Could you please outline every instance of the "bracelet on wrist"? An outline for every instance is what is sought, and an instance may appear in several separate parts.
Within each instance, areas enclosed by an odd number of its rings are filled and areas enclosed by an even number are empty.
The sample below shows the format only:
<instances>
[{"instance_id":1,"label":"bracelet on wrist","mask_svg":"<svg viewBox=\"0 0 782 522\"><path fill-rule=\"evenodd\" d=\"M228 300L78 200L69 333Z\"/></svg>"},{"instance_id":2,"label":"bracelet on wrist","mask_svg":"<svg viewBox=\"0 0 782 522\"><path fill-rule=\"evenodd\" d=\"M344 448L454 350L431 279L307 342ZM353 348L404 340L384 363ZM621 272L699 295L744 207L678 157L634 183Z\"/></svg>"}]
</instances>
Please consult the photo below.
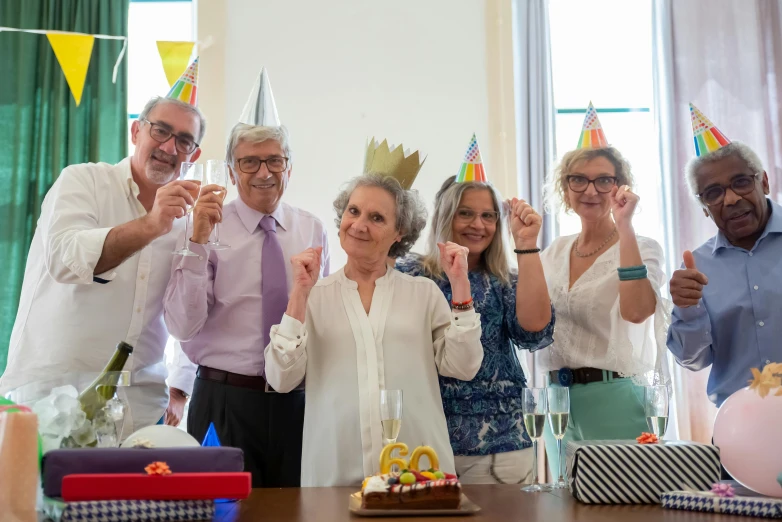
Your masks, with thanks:
<instances>
[{"instance_id":1,"label":"bracelet on wrist","mask_svg":"<svg viewBox=\"0 0 782 522\"><path fill-rule=\"evenodd\" d=\"M472 309L473 307L472 301L471 301L466 304L459 304L461 305L452 304L452 309L458 311L466 311Z\"/></svg>"},{"instance_id":2,"label":"bracelet on wrist","mask_svg":"<svg viewBox=\"0 0 782 522\"><path fill-rule=\"evenodd\" d=\"M638 265L640 266L625 267L621 267L617 268L618 275L620 281L628 281L644 279L648 277L648 271L646 265Z\"/></svg>"},{"instance_id":3,"label":"bracelet on wrist","mask_svg":"<svg viewBox=\"0 0 782 522\"><path fill-rule=\"evenodd\" d=\"M459 306L465 306L470 305L474 302L471 296L468 300L461 302L453 301L452 299L451 303L454 307Z\"/></svg>"},{"instance_id":4,"label":"bracelet on wrist","mask_svg":"<svg viewBox=\"0 0 782 522\"><path fill-rule=\"evenodd\" d=\"M535 248L531 249L514 249L514 253L519 255L530 254L538 253L542 250L539 248Z\"/></svg>"}]
</instances>

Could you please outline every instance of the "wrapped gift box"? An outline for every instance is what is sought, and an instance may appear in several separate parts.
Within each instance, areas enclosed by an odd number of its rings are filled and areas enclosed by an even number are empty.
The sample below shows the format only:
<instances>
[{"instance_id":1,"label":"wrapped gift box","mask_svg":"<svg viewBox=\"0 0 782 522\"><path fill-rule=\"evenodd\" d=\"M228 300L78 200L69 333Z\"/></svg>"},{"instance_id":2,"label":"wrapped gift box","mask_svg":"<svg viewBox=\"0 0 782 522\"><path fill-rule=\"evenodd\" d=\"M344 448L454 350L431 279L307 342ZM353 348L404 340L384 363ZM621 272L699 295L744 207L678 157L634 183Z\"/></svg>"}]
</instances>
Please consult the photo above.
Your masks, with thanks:
<instances>
[{"instance_id":1,"label":"wrapped gift box","mask_svg":"<svg viewBox=\"0 0 782 522\"><path fill-rule=\"evenodd\" d=\"M144 468L152 462L159 461L166 462L174 473L213 472L241 472L244 468L244 457L241 449L228 447L179 447L175 448L109 448L63 449L50 451L44 457L42 467L42 476L44 495L52 498L61 496L62 481L64 476L74 474L97 474L144 473Z\"/></svg>"},{"instance_id":2,"label":"wrapped gift box","mask_svg":"<svg viewBox=\"0 0 782 522\"><path fill-rule=\"evenodd\" d=\"M215 512L214 502L205 500L175 501L91 501L67 503L47 498L44 502L44 512L50 518L59 522L112 522L123 521L146 522L178 522L208 520L212 520Z\"/></svg>"},{"instance_id":3,"label":"wrapped gift box","mask_svg":"<svg viewBox=\"0 0 782 522\"><path fill-rule=\"evenodd\" d=\"M671 491L660 494L663 508L740 515L776 519L782 519L782 499L763 497L736 496L732 497L720 497L708 492Z\"/></svg>"},{"instance_id":4,"label":"wrapped gift box","mask_svg":"<svg viewBox=\"0 0 782 522\"><path fill-rule=\"evenodd\" d=\"M682 441L640 445L635 441L585 441L569 442L567 446L567 465L570 489L573 496L581 502L595 504L643 504L660 503L660 493L681 490L709 490L720 478L720 467L719 450L715 446Z\"/></svg>"}]
</instances>

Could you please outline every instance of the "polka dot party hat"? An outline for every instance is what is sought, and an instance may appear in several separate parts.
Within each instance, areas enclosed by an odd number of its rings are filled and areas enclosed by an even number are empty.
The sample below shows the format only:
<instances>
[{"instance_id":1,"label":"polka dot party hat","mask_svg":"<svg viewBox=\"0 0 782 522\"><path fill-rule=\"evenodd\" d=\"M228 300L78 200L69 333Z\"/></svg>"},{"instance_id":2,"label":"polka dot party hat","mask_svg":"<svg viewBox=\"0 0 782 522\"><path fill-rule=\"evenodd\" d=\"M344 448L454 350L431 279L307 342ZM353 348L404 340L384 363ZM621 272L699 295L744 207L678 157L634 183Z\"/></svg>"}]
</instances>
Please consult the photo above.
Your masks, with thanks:
<instances>
[{"instance_id":1,"label":"polka dot party hat","mask_svg":"<svg viewBox=\"0 0 782 522\"><path fill-rule=\"evenodd\" d=\"M474 181L483 182L487 182L486 174L483 166L480 152L475 134L473 134L468 147L462 164L456 180L457 183Z\"/></svg>"},{"instance_id":2,"label":"polka dot party hat","mask_svg":"<svg viewBox=\"0 0 782 522\"><path fill-rule=\"evenodd\" d=\"M730 140L725 137L722 132L696 107L691 102L689 106L692 124L694 144L695 148L696 156L699 157L715 151L730 143Z\"/></svg>"},{"instance_id":3,"label":"polka dot party hat","mask_svg":"<svg viewBox=\"0 0 782 522\"><path fill-rule=\"evenodd\" d=\"M189 66L172 87L166 98L174 99L188 104L197 108L198 61L198 56Z\"/></svg>"}]
</instances>

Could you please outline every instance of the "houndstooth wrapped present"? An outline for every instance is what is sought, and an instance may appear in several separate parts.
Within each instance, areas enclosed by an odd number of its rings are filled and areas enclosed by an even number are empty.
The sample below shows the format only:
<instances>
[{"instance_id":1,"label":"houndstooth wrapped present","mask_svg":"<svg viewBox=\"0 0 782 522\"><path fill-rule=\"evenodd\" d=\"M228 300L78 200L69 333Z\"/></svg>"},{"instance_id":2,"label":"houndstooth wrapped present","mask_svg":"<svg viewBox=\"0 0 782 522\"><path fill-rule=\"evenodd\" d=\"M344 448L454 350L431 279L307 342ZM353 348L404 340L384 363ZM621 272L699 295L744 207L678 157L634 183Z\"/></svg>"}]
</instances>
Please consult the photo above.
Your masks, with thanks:
<instances>
[{"instance_id":1,"label":"houndstooth wrapped present","mask_svg":"<svg viewBox=\"0 0 782 522\"><path fill-rule=\"evenodd\" d=\"M721 497L709 492L672 491L660 494L663 508L728 514L777 519L782 519L782 499L763 497L749 497L743 496Z\"/></svg>"},{"instance_id":2,"label":"houndstooth wrapped present","mask_svg":"<svg viewBox=\"0 0 782 522\"><path fill-rule=\"evenodd\" d=\"M211 520L215 512L214 500L192 500L162 501L140 500L64 502L47 498L45 502L45 513L52 519L61 522L122 522L126 521L141 522L180 522L206 520Z\"/></svg>"}]
</instances>

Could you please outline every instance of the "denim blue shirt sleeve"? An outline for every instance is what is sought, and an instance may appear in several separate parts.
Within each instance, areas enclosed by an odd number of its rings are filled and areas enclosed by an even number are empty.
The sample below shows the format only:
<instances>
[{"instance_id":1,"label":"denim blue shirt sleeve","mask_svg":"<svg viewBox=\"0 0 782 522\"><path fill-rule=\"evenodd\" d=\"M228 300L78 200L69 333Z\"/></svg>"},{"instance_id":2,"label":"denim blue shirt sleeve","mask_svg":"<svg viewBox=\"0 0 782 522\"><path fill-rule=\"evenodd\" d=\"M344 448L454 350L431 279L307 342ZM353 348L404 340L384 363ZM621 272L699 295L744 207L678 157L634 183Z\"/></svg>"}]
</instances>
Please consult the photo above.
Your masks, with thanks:
<instances>
[{"instance_id":1,"label":"denim blue shirt sleeve","mask_svg":"<svg viewBox=\"0 0 782 522\"><path fill-rule=\"evenodd\" d=\"M554 316L549 325L540 332L528 332L521 328L516 318L515 293L517 279L514 273L511 284L503 284L499 279L484 272L475 271L468 273L475 310L481 314L482 335L481 340L484 350L483 362L475 378L468 382L440 376L440 388L454 455L486 455L523 449L532 445L523 427L521 396L526 382L514 344L529 350L540 349L552 343ZM425 274L419 257L412 255L397 261L396 268L409 275L430 277L450 302L452 295L448 280Z\"/></svg>"},{"instance_id":2,"label":"denim blue shirt sleeve","mask_svg":"<svg viewBox=\"0 0 782 522\"><path fill-rule=\"evenodd\" d=\"M695 371L711 366L707 389L710 400L719 406L731 394L744 387L752 377L751 368L760 368L771 362L782 362L782 320L779 316L782 298L782 207L769 200L771 215L764 231L752 249L748 251L730 244L721 232L693 252L697 268L710 279L703 291L703 297L697 306L685 308L674 307L666 344L679 364Z\"/></svg>"}]
</instances>

